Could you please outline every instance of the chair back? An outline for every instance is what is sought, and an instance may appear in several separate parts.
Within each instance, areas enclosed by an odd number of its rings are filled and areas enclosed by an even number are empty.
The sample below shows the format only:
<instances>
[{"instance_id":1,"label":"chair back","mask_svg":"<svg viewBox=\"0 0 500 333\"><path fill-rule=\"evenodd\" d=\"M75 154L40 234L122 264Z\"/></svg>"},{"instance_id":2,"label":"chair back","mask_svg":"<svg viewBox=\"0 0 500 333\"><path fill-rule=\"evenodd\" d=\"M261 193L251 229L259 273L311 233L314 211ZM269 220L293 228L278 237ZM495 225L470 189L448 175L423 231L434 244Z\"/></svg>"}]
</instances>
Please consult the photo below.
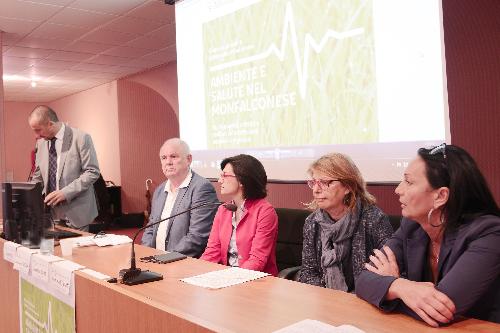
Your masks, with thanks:
<instances>
[{"instance_id":1,"label":"chair back","mask_svg":"<svg viewBox=\"0 0 500 333\"><path fill-rule=\"evenodd\" d=\"M276 208L276 212L278 216L278 233L276 249L276 257L278 269L280 271L290 267L301 266L303 237L303 228L306 217L312 212L304 209Z\"/></svg>"}]
</instances>

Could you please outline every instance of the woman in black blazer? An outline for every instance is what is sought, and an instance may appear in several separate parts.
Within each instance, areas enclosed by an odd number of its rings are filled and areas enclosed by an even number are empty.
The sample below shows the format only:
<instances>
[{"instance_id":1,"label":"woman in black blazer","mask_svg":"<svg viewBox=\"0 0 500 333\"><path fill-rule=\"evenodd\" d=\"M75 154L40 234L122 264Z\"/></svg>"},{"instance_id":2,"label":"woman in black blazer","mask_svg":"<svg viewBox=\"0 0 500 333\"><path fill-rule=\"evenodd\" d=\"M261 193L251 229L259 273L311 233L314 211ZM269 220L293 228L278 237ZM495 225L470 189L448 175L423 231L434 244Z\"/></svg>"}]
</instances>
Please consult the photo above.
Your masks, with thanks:
<instances>
[{"instance_id":1,"label":"woman in black blazer","mask_svg":"<svg viewBox=\"0 0 500 333\"><path fill-rule=\"evenodd\" d=\"M498 207L482 175L472 157L466 151L456 146L443 144L431 149L420 148L417 158L410 163L396 192L400 198L403 218L401 226L380 252L376 250L365 270L360 275L356 282L356 292L358 296L386 311L399 311L421 319L432 326L448 323L462 315L500 323L500 216Z\"/></svg>"}]
</instances>

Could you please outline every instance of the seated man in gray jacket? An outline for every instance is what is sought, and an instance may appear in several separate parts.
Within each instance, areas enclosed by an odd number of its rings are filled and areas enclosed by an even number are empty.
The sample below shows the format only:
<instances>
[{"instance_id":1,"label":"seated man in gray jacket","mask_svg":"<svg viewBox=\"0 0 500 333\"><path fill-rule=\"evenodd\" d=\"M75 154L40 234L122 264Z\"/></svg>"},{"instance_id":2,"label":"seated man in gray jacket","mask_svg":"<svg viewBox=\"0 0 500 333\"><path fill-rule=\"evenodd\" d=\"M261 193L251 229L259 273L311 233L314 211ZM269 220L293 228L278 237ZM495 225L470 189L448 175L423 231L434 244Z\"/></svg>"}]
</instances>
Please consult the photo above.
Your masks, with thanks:
<instances>
[{"instance_id":1,"label":"seated man in gray jacket","mask_svg":"<svg viewBox=\"0 0 500 333\"><path fill-rule=\"evenodd\" d=\"M142 239L142 244L162 250L178 252L193 257L199 257L205 249L217 207L218 200L213 185L206 179L193 172L190 168L192 157L189 147L185 142L177 138L173 138L166 141L162 146L159 153L162 168L167 180L158 186L154 193L152 201L152 210L149 219L149 224L153 223L202 203L214 203L214 205L207 205L193 210L145 229Z\"/></svg>"}]
</instances>

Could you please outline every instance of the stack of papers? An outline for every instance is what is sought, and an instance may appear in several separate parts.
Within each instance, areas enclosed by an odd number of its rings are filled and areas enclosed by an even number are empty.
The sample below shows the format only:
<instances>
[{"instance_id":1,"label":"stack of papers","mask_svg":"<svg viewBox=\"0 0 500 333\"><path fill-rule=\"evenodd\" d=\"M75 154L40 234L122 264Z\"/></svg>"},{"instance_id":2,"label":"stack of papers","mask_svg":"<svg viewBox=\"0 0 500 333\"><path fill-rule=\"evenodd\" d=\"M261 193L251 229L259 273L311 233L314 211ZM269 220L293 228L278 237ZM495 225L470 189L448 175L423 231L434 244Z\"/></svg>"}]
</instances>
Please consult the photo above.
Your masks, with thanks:
<instances>
[{"instance_id":1,"label":"stack of papers","mask_svg":"<svg viewBox=\"0 0 500 333\"><path fill-rule=\"evenodd\" d=\"M199 275L188 278L181 279L181 281L194 285L206 288L213 289L218 289L235 285L258 279L269 275L269 274L257 271L249 270L236 267L232 267L227 269L215 271Z\"/></svg>"},{"instance_id":2,"label":"stack of papers","mask_svg":"<svg viewBox=\"0 0 500 333\"><path fill-rule=\"evenodd\" d=\"M102 237L98 237L94 238L94 243L95 241L96 245L102 247L102 246L117 245L129 243L133 242L131 238L125 235L106 234L106 235Z\"/></svg>"},{"instance_id":3,"label":"stack of papers","mask_svg":"<svg viewBox=\"0 0 500 333\"><path fill-rule=\"evenodd\" d=\"M75 238L73 243L75 247L93 246L96 245L100 247L124 244L133 242L131 238L125 235L106 234L104 235L100 235L96 237L94 236L87 236Z\"/></svg>"},{"instance_id":4,"label":"stack of papers","mask_svg":"<svg viewBox=\"0 0 500 333\"><path fill-rule=\"evenodd\" d=\"M333 326L317 320L306 319L301 321L281 329L273 332L274 333L300 333L304 332L319 333L366 333L355 326L349 325Z\"/></svg>"}]
</instances>

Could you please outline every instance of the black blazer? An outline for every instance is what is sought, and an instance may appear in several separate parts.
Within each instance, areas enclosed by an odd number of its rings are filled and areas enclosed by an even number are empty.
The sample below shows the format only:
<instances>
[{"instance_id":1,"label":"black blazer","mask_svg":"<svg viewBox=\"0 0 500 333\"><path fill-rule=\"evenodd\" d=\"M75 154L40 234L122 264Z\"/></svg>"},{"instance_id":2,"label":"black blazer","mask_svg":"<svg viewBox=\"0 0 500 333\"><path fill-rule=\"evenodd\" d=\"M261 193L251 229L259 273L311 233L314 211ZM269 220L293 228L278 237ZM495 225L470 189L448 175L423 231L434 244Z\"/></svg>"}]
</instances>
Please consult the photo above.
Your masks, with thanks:
<instances>
[{"instance_id":1,"label":"black blazer","mask_svg":"<svg viewBox=\"0 0 500 333\"><path fill-rule=\"evenodd\" d=\"M500 323L500 216L486 215L468 221L460 226L458 230L447 232L444 237L439 256L437 289L447 295L454 303L456 307L455 318L461 315ZM423 282L428 271L427 256L429 237L417 223L411 220L403 219L401 226L387 243L396 256L400 270L400 276L412 281ZM359 276L356 282L356 294L360 297L386 311L399 311L420 319L420 317L405 305L401 300L385 301L384 298L395 277L386 277L364 270Z\"/></svg>"}]
</instances>

